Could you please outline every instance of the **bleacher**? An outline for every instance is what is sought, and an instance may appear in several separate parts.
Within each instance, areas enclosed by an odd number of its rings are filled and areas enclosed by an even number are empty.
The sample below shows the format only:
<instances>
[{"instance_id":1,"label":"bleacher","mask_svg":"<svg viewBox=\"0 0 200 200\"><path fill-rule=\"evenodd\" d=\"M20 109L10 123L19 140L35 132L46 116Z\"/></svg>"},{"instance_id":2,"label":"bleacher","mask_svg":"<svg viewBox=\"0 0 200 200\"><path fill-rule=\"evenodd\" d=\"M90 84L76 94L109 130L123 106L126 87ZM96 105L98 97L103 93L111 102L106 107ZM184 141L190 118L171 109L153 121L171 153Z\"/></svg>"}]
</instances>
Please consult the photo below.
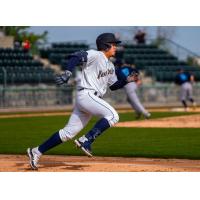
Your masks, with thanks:
<instances>
[{"instance_id":1,"label":"bleacher","mask_svg":"<svg viewBox=\"0 0 200 200\"><path fill-rule=\"evenodd\" d=\"M123 44L124 49L123 52L117 52L117 56L125 58L135 64L138 69L144 71L145 76L151 76L155 81L164 82L173 82L178 68L182 68L186 71L189 71L194 74L197 81L200 81L200 67L193 66L189 66L186 62L178 60L178 58L168 52L158 48L153 45L141 45ZM3 84L5 76L5 69L6 71L7 84L22 84L26 83L30 84L47 83L54 83L54 71L49 68L44 68L44 65L40 61L33 59L33 56L21 49L0 48L0 84ZM84 43L71 43L53 43L50 48L45 48L40 50L40 56L49 60L53 64L61 65L61 69L64 69L65 64L67 60L68 55L76 51L81 50L88 50L89 46Z\"/></svg>"},{"instance_id":2,"label":"bleacher","mask_svg":"<svg viewBox=\"0 0 200 200\"><path fill-rule=\"evenodd\" d=\"M156 80L154 81L165 82L173 82L176 74L176 69L181 68L185 70L185 71L189 71L195 75L195 79L200 82L200 67L190 66L188 66L188 63L183 61L178 60L178 58L164 50L160 49L153 45L134 45L126 44L124 45L123 58L124 58L130 62L131 62L136 65L137 68L144 71L146 76L150 76L154 78Z\"/></svg>"},{"instance_id":3,"label":"bleacher","mask_svg":"<svg viewBox=\"0 0 200 200\"><path fill-rule=\"evenodd\" d=\"M186 62L178 60L178 58L168 52L158 48L154 45L141 45L123 44L124 52L118 51L116 56L126 58L124 59L129 60L134 64L135 64L138 69L144 71L146 76L152 77L155 81L164 82L173 82L178 68L182 68L187 71L194 73L197 81L200 81L200 68L198 67L189 66ZM52 64L57 64L61 66L61 69L64 69L68 56L72 53L79 50L89 50L89 45L82 43L72 43L66 42L68 43L54 43L48 48L40 50L40 54L42 58L48 58Z\"/></svg>"},{"instance_id":4,"label":"bleacher","mask_svg":"<svg viewBox=\"0 0 200 200\"><path fill-rule=\"evenodd\" d=\"M47 58L53 64L57 64L61 66L61 70L62 68L63 70L66 63L68 56L73 53L80 50L88 50L89 46L87 44L83 43L72 43L69 42L65 43L52 43L51 47L45 49L41 49L40 52L40 56L43 58Z\"/></svg>"},{"instance_id":5,"label":"bleacher","mask_svg":"<svg viewBox=\"0 0 200 200\"><path fill-rule=\"evenodd\" d=\"M26 83L30 84L47 83L52 83L54 80L54 73L52 69L48 68L44 68L44 64L37 60L33 59L32 55L22 49L2 48L0 48L0 84L3 84L5 76L5 71L6 73L6 80L7 84L22 84Z\"/></svg>"}]
</instances>

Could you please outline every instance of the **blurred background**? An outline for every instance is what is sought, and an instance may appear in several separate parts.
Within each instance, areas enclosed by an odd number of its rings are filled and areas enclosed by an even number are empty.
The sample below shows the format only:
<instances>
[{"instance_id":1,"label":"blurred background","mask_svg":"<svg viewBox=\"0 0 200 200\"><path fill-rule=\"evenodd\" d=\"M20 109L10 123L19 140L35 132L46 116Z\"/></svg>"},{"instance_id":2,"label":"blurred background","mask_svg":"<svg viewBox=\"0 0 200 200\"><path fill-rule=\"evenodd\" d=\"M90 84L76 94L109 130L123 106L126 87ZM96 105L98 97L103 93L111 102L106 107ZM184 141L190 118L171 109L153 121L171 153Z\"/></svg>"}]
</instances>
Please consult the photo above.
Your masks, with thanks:
<instances>
[{"instance_id":1,"label":"blurred background","mask_svg":"<svg viewBox=\"0 0 200 200\"><path fill-rule=\"evenodd\" d=\"M74 74L70 84L61 87L57 87L54 82L54 75L63 71L66 65L69 54L79 50L87 50L91 48L96 49L95 42L97 36L104 32L110 32L115 33L116 37L122 40L122 44L118 49L116 57L120 59L125 59L132 63L140 70L142 78L142 84L138 90L139 97L146 107L181 107L179 96L179 92L180 88L174 84L177 69L181 68L193 74L195 78L194 89L194 97L197 103L200 104L200 47L199 43L200 27L178 27L150 26L140 27L128 26L122 27L118 26L114 27L92 26L77 27L63 26L53 26L49 27L45 26L36 27L20 26L0 26L0 108L3 112L4 109L31 108L35 109L40 108L54 108L73 107L76 85L72 83L76 76L76 71ZM122 89L114 92L108 91L105 97L106 101L118 107L129 107L124 91Z\"/></svg>"}]
</instances>

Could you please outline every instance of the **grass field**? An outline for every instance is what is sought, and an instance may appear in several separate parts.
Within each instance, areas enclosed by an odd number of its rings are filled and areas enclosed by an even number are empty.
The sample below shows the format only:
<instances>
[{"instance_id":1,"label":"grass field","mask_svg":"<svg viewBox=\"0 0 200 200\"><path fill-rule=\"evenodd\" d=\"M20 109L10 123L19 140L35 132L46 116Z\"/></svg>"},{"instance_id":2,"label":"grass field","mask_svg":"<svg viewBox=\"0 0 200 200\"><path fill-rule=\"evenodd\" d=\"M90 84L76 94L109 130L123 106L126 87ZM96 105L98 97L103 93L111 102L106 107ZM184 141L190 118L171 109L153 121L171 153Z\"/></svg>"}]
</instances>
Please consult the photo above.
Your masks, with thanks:
<instances>
[{"instance_id":1,"label":"grass field","mask_svg":"<svg viewBox=\"0 0 200 200\"><path fill-rule=\"evenodd\" d=\"M110 129L97 139L93 146L94 155L99 156L109 156L140 157L181 158L200 159L200 132L198 128L119 128L115 127ZM64 126L70 116L46 116L44 117L31 117L0 119L0 154L25 154L27 147L38 145L46 139L53 133ZM47 153L49 154L78 155L84 155L80 151L75 148L74 144L70 141L55 148ZM171 112L152 112L152 118L157 118L175 116L194 114L195 113ZM133 113L120 114L120 121L129 121L133 120ZM85 132L92 127L96 120L92 119L88 125L77 137Z\"/></svg>"}]
</instances>

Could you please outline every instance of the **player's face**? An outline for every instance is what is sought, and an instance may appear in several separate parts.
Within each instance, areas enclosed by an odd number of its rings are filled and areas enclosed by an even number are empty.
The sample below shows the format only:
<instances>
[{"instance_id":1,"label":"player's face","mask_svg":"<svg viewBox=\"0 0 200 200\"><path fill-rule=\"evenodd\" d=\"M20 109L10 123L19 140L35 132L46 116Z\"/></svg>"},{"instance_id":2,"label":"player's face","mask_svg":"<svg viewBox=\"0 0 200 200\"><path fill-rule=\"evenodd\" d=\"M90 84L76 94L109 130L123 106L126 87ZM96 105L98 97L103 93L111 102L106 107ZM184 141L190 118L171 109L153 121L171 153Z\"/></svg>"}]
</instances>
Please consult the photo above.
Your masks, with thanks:
<instances>
[{"instance_id":1,"label":"player's face","mask_svg":"<svg viewBox=\"0 0 200 200\"><path fill-rule=\"evenodd\" d=\"M113 56L115 56L117 48L116 44L111 44L111 48L107 51L106 52L106 56L109 58Z\"/></svg>"}]
</instances>

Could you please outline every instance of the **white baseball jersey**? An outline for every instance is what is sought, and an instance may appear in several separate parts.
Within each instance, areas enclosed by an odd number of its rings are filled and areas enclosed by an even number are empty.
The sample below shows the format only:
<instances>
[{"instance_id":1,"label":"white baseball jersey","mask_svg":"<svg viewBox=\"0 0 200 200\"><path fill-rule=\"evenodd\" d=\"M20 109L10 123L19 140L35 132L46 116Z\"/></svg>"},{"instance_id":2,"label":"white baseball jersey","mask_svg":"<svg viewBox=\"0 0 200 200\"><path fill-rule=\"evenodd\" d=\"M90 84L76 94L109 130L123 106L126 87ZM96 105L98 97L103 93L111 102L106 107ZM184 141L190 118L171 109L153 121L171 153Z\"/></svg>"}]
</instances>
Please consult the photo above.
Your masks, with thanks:
<instances>
[{"instance_id":1,"label":"white baseball jersey","mask_svg":"<svg viewBox=\"0 0 200 200\"><path fill-rule=\"evenodd\" d=\"M79 84L80 88L84 88L94 90L96 91L102 96L106 93L107 87L112 85L113 84L117 81L117 78L115 74L115 68L112 62L105 56L103 52L94 50L88 50L87 61L82 67L82 71L81 80Z\"/></svg>"}]
</instances>

